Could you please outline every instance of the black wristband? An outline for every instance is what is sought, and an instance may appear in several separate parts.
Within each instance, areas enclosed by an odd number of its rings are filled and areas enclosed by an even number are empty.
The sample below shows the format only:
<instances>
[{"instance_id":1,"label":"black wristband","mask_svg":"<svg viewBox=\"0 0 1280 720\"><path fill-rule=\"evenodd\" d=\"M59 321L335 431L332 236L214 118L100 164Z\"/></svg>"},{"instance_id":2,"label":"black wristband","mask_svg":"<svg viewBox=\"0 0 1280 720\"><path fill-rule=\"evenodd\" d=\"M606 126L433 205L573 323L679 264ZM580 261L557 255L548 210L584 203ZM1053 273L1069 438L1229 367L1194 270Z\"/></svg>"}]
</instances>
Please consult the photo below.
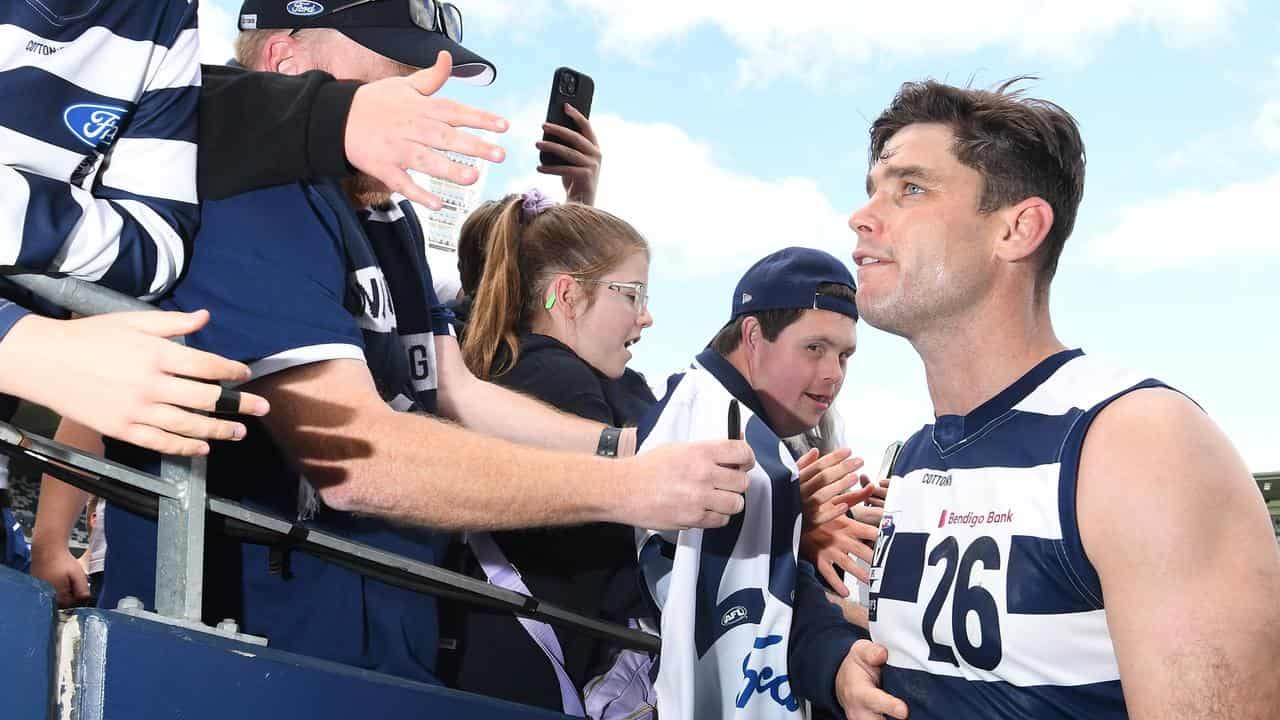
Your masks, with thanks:
<instances>
[{"instance_id":1,"label":"black wristband","mask_svg":"<svg viewBox=\"0 0 1280 720\"><path fill-rule=\"evenodd\" d=\"M596 451L596 455L611 458L616 458L618 454L619 441L621 436L621 429L609 426L602 429Z\"/></svg>"}]
</instances>

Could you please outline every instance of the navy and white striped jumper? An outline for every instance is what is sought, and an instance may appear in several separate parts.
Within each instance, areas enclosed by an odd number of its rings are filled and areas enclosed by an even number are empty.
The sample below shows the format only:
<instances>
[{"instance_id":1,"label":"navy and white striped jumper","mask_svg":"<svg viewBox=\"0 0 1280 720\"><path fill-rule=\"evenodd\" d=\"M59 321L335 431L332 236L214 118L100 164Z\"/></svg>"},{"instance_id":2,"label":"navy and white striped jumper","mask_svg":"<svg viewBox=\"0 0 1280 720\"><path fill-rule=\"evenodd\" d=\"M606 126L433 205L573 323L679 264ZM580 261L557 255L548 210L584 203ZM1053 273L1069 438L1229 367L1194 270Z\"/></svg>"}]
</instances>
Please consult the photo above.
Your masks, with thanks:
<instances>
[{"instance_id":1,"label":"navy and white striped jumper","mask_svg":"<svg viewBox=\"0 0 1280 720\"><path fill-rule=\"evenodd\" d=\"M197 111L200 81L196 4L185 0L13 0L0 4L0 266L64 273L96 282L134 296L156 296L171 286L181 274L198 221L196 185Z\"/></svg>"},{"instance_id":2,"label":"navy and white striped jumper","mask_svg":"<svg viewBox=\"0 0 1280 720\"><path fill-rule=\"evenodd\" d=\"M1099 578L1083 549L1076 516L1077 471L1085 435L1096 415L1114 399L1140 388L1166 387L1156 380L1112 368L1078 350L1065 350L1046 359L1009 387L965 416L942 416L910 438L896 462L872 569L870 629L874 640L887 646L890 658L882 676L883 689L907 702L913 720L989 718L1121 718L1127 716Z\"/></svg>"}]
</instances>

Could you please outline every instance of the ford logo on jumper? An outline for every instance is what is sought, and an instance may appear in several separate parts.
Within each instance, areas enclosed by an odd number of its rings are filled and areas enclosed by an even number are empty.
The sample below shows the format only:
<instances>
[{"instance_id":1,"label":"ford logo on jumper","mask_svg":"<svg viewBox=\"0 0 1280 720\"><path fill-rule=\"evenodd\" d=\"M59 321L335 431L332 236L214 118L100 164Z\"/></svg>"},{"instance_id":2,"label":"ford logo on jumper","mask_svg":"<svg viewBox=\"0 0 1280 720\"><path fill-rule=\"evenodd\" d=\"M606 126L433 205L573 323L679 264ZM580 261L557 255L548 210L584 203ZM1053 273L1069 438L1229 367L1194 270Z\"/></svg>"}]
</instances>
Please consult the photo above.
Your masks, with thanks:
<instances>
[{"instance_id":1,"label":"ford logo on jumper","mask_svg":"<svg viewBox=\"0 0 1280 720\"><path fill-rule=\"evenodd\" d=\"M124 108L93 104L77 104L69 107L64 111L64 122L69 130L84 143L94 149L100 149L113 142L118 131L119 124L125 112Z\"/></svg>"},{"instance_id":2,"label":"ford logo on jumper","mask_svg":"<svg viewBox=\"0 0 1280 720\"><path fill-rule=\"evenodd\" d=\"M316 15L324 11L324 6L313 0L293 0L286 5L286 10L289 14L306 17Z\"/></svg>"}]
</instances>

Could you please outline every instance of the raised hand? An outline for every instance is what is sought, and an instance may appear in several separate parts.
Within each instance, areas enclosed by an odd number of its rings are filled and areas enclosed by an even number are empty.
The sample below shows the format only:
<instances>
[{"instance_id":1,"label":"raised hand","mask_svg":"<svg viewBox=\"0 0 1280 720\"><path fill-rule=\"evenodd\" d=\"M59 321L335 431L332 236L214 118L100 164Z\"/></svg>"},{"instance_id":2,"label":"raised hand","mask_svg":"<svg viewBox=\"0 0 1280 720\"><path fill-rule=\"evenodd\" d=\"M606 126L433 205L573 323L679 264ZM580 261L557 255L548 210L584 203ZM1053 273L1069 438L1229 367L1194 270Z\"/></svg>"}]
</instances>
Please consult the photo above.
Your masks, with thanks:
<instances>
[{"instance_id":1,"label":"raised hand","mask_svg":"<svg viewBox=\"0 0 1280 720\"><path fill-rule=\"evenodd\" d=\"M568 200L588 205L594 205L602 161L602 152L590 121L576 108L566 102L565 111L578 125L579 131L552 123L543 123L544 133L555 140L540 140L534 144L539 150L559 157L564 162L554 165L541 165L537 167L538 172L561 177Z\"/></svg>"},{"instance_id":2,"label":"raised hand","mask_svg":"<svg viewBox=\"0 0 1280 720\"><path fill-rule=\"evenodd\" d=\"M844 514L851 508L869 498L875 490L866 476L855 474L865 463L861 458L853 457L848 449L839 449L819 458L817 449L811 449L796 462L800 473L798 483L803 505L806 527L816 527Z\"/></svg>"},{"instance_id":3,"label":"raised hand","mask_svg":"<svg viewBox=\"0 0 1280 720\"><path fill-rule=\"evenodd\" d=\"M344 140L348 161L356 169L379 180L391 190L434 210L442 208L441 198L417 185L407 173L408 168L465 186L479 179L475 168L450 160L439 151L452 151L494 162L504 161L505 150L457 128L469 128L505 133L509 125L507 120L495 114L435 96L453 72L451 54L441 51L434 65L408 76L388 78L364 85L356 91L346 125Z\"/></svg>"}]
</instances>

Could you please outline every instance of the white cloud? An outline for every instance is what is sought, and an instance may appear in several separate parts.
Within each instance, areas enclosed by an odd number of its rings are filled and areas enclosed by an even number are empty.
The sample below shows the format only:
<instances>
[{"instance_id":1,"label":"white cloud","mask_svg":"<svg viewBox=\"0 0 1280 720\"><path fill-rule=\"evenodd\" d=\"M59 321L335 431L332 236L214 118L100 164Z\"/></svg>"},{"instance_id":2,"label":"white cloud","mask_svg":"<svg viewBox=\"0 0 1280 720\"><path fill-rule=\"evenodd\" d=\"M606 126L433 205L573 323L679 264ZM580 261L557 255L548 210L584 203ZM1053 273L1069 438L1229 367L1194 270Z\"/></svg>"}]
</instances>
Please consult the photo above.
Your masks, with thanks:
<instances>
[{"instance_id":1,"label":"white cloud","mask_svg":"<svg viewBox=\"0 0 1280 720\"><path fill-rule=\"evenodd\" d=\"M605 156L597 205L630 222L649 240L664 270L685 277L700 277L740 271L750 262L788 244L819 247L847 261L854 239L844 212L836 208L812 179L800 177L764 179L726 169L718 162L707 145L671 123L632 123L612 114L603 113L591 118ZM513 130L503 144L513 153L507 161L517 167L533 167L536 162L531 150L546 104L540 100L512 116ZM508 183L507 192L519 192L536 185L552 196L563 197L558 178L527 174Z\"/></svg>"},{"instance_id":2,"label":"white cloud","mask_svg":"<svg viewBox=\"0 0 1280 720\"><path fill-rule=\"evenodd\" d=\"M1127 27L1154 29L1173 45L1194 44L1223 34L1236 10L1237 0L1084 0L1069 3L1056 0L990 0L979 4L939 0L905 3L834 0L781 4L767 0L687 0L675 8L613 0L564 0L569 6L591 13L602 26L601 46L641 61L663 42L677 41L703 25L717 28L744 52L738 63L740 78L747 84L765 84L780 76L795 76L818 82L834 76L832 72L882 56L914 57L1006 47L1023 54L1073 61L1084 60L1097 46Z\"/></svg>"},{"instance_id":3,"label":"white cloud","mask_svg":"<svg viewBox=\"0 0 1280 720\"><path fill-rule=\"evenodd\" d=\"M1171 45L1197 44L1222 35L1238 10L1239 0L1077 0L988 0L978 3L932 0L909 3L889 3L866 0L817 0L780 4L771 0L685 0L677 4L612 0L535 0L471 0L465 5L466 19L477 32L496 33L519 40L545 28L552 20L585 14L601 27L600 47L644 64L650 63L655 49L666 43L679 41L700 28L713 28L724 34L743 54L735 60L741 84L760 87L781 76L802 78L815 84L843 76L851 64L863 64L878 56L913 57L1005 47L1032 57L1084 61L1097 46L1126 28L1155 30Z\"/></svg>"},{"instance_id":4,"label":"white cloud","mask_svg":"<svg viewBox=\"0 0 1280 720\"><path fill-rule=\"evenodd\" d=\"M481 34L492 35L523 42L529 40L541 29L552 14L552 0L522 0L518 2L511 0L469 0L462 5L464 26L464 39L473 32Z\"/></svg>"},{"instance_id":5,"label":"white cloud","mask_svg":"<svg viewBox=\"0 0 1280 720\"><path fill-rule=\"evenodd\" d=\"M1088 258L1096 264L1121 268L1129 272L1194 266L1206 260L1229 258L1238 263L1242 256L1280 256L1280 233L1276 230L1271 209L1280 193L1280 173L1261 180L1236 183L1214 191L1184 190L1132 206L1124 210L1113 228L1090 239L1087 244Z\"/></svg>"},{"instance_id":6,"label":"white cloud","mask_svg":"<svg viewBox=\"0 0 1280 720\"><path fill-rule=\"evenodd\" d=\"M233 57L233 42L238 33L236 20L232 13L215 3L207 0L199 5L198 19L200 32L200 58L202 63L211 64L223 64Z\"/></svg>"},{"instance_id":7,"label":"white cloud","mask_svg":"<svg viewBox=\"0 0 1280 720\"><path fill-rule=\"evenodd\" d=\"M1266 102L1255 122L1253 128L1254 133L1258 140L1267 148L1274 151L1280 151L1280 100Z\"/></svg>"}]
</instances>

